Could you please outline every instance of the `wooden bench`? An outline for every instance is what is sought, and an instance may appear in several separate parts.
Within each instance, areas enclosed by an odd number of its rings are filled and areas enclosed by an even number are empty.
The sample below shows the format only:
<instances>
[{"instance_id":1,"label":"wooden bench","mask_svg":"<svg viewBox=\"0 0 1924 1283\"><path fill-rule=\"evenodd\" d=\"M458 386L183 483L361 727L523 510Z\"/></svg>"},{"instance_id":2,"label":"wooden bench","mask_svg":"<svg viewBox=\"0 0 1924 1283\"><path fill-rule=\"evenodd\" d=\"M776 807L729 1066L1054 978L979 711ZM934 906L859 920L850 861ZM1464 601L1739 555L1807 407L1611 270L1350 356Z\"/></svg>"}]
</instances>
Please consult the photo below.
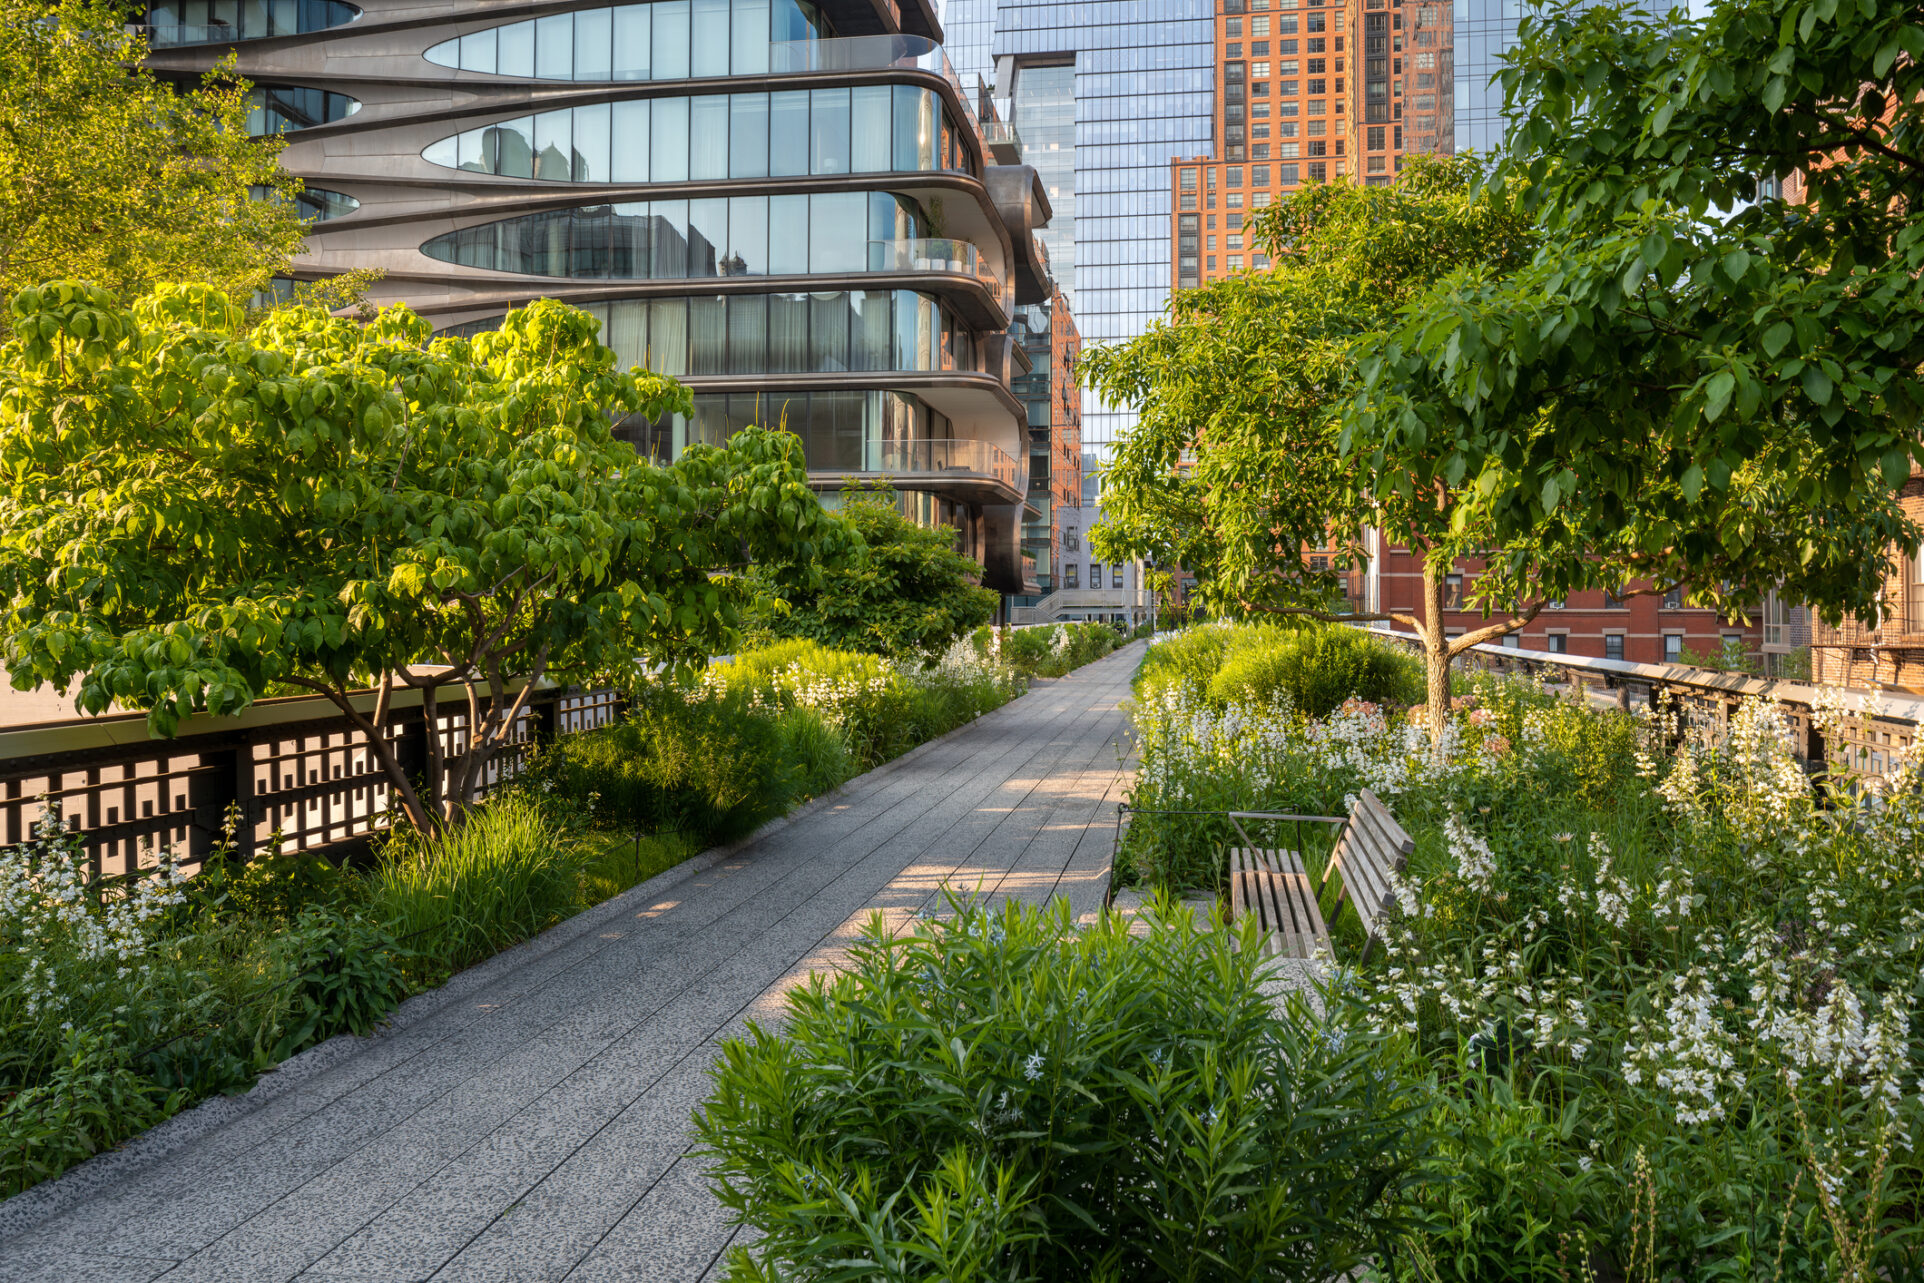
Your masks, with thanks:
<instances>
[{"instance_id":1,"label":"wooden bench","mask_svg":"<svg viewBox=\"0 0 1924 1283\"><path fill-rule=\"evenodd\" d=\"M1229 816L1249 845L1230 852L1231 920L1253 914L1259 921L1265 955L1308 959L1330 938L1319 904L1332 874L1338 875L1340 890L1331 917L1339 915L1344 902L1352 905L1365 931L1364 961L1381 938L1385 922L1398 908L1392 876L1403 873L1415 844L1373 792L1363 790L1347 821L1236 811ZM1297 851L1258 848L1241 829L1240 819L1269 819L1342 823L1342 830L1320 881L1313 884Z\"/></svg>"}]
</instances>

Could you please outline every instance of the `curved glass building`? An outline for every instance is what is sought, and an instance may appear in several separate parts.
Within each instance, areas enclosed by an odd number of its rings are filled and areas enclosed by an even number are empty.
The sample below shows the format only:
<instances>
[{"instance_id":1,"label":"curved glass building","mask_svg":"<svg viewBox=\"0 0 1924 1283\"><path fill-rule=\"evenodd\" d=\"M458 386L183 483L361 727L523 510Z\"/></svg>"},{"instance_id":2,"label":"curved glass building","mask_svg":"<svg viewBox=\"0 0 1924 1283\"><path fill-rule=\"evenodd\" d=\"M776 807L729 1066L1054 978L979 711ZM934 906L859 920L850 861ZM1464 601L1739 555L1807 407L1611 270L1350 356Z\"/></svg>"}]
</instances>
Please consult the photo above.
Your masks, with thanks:
<instances>
[{"instance_id":1,"label":"curved glass building","mask_svg":"<svg viewBox=\"0 0 1924 1283\"><path fill-rule=\"evenodd\" d=\"M1024 319L1061 302L1037 236L1053 211L1033 168L1000 163L940 47L941 28L928 0L666 0L619 4L298 0L177 0L150 5L151 63L159 74L192 77L232 53L256 90L254 128L288 135L283 164L309 186L315 222L295 275L314 279L361 267L383 271L373 302L406 302L447 332L478 333L533 297L554 297L591 311L622 360L682 379L696 394L691 418L621 425L640 451L661 457L753 424L783 425L802 436L816 488L831 494L849 477L892 480L915 519L955 526L961 547L984 563L984 583L1012 596L1047 590L1021 537L1047 510L1032 472L1032 428L1042 431L1041 477L1050 465L1048 422L1031 425L1030 372L1062 358ZM1072 352L1075 327L1058 323L1055 343Z\"/></svg>"}]
</instances>

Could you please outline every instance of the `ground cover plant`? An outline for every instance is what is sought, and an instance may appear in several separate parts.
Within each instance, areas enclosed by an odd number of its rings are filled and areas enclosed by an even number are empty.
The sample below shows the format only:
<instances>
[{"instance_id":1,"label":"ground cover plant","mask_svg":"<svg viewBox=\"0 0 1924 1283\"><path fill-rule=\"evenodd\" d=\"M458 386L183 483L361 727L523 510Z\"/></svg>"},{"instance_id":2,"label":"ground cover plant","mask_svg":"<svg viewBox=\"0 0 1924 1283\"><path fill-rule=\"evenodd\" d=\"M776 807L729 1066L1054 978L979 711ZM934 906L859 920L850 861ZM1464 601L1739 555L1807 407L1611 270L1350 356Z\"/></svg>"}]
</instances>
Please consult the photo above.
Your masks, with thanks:
<instances>
[{"instance_id":1,"label":"ground cover plant","mask_svg":"<svg viewBox=\"0 0 1924 1283\"><path fill-rule=\"evenodd\" d=\"M1041 910L1011 903L993 911L953 904L946 920L922 919L905 935L876 920L853 948L847 970L796 990L783 1031L757 1029L727 1044L696 1129L713 1156L719 1197L762 1236L727 1261L730 1280L1293 1280L1322 1283L1392 1248L1418 1155L1407 1123L1420 1104L1390 1065L1396 1039L1345 1018L1323 1026L1300 1003L1279 1014L1257 987L1258 952L1175 911L1165 928L1139 940L1116 918L1078 931L1064 904Z\"/></svg>"},{"instance_id":2,"label":"ground cover plant","mask_svg":"<svg viewBox=\"0 0 1924 1283\"><path fill-rule=\"evenodd\" d=\"M1361 698L1314 718L1286 702L1210 701L1196 674L1143 695L1135 712L1144 762L1132 802L1149 809L1259 808L1340 816L1363 787L1378 793L1416 840L1388 953L1357 967L1353 918L1335 924L1340 994L1378 1028L1409 1039L1430 1107L1422 1121L1445 1179L1422 1185L1400 1277L1448 1280L1602 1278L1868 1281L1924 1274L1924 1173L1912 1146L1924 1136L1924 1062L1914 1015L1924 954L1924 799L1907 764L1875 792L1804 774L1780 710L1765 701L1742 705L1717 748L1675 710L1633 715L1570 704L1525 681L1479 676L1465 685L1437 743L1407 716ZM1140 815L1124 854L1150 883L1214 885L1224 842L1189 818ZM1818 717L1835 731L1851 716L1830 696ZM1305 852L1312 873L1319 872L1328 837ZM1159 645L1145 670L1176 667Z\"/></svg>"}]
</instances>

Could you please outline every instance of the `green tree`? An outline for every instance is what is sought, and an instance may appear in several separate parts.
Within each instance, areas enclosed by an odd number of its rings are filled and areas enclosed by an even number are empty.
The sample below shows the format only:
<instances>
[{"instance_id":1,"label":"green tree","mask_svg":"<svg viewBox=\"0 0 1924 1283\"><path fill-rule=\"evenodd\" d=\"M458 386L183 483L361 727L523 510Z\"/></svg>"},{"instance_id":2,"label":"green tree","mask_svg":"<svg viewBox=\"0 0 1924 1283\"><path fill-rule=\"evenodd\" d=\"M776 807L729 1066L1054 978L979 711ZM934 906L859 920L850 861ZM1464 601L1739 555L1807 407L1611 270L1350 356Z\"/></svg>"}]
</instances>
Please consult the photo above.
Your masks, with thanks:
<instances>
[{"instance_id":1,"label":"green tree","mask_svg":"<svg viewBox=\"0 0 1924 1283\"><path fill-rule=\"evenodd\" d=\"M957 550L954 530L921 528L900 511L894 491L845 488L839 519L852 537L850 554L812 579L798 575L792 563L757 565L748 576L765 596L758 614L758 631L777 637L807 638L841 649L888 655L935 652L995 617L998 599L993 591L978 586L983 567Z\"/></svg>"},{"instance_id":2,"label":"green tree","mask_svg":"<svg viewBox=\"0 0 1924 1283\"><path fill-rule=\"evenodd\" d=\"M1458 639L1443 636L1440 610L1446 575L1459 556L1493 547L1475 513L1475 486L1437 473L1433 458L1447 442L1413 442L1402 456L1362 457L1345 436L1344 411L1359 386L1358 357L1429 285L1458 268L1500 275L1528 262L1535 234L1508 187L1482 187L1483 168L1472 158L1415 161L1397 184L1385 188L1316 183L1251 218L1246 232L1269 247L1276 266L1176 294L1166 320L1128 343L1085 350L1083 376L1113 402L1137 406L1141 417L1104 474L1104 522L1093 532L1096 549L1107 559L1138 557L1195 571L1202 605L1217 615L1286 614L1325 619L1390 620L1420 635L1429 661L1429 701L1440 725L1450 660L1468 646L1518 628L1564 587L1581 557L1578 531L1561 524L1511 546L1480 584L1481 598L1503 617ZM1367 561L1362 534L1370 527L1424 559L1427 611L1364 614L1344 601L1344 575Z\"/></svg>"},{"instance_id":3,"label":"green tree","mask_svg":"<svg viewBox=\"0 0 1924 1283\"><path fill-rule=\"evenodd\" d=\"M690 404L673 380L619 371L587 314L547 300L509 314L499 334L432 340L426 322L395 306L364 326L311 309L282 309L240 338L241 311L211 286L165 287L128 309L98 287L65 283L21 290L12 303L17 337L0 351L0 590L6 593L4 659L16 686L77 681L79 708L141 707L161 735L190 713L236 714L274 686L323 694L362 732L408 817L427 829L468 805L539 679L588 680L623 671L641 656L682 663L731 646L746 593L736 572L748 556L780 556L810 572L840 534L808 489L795 437L751 429L722 447L694 447L672 466L650 465L612 435L610 413L658 415ZM390 736L396 691L418 691L430 718L454 704L466 719L468 749L447 762L434 735L423 792L407 777Z\"/></svg>"},{"instance_id":4,"label":"green tree","mask_svg":"<svg viewBox=\"0 0 1924 1283\"><path fill-rule=\"evenodd\" d=\"M1810 0L1717 0L1697 19L1563 5L1530 24L1503 77L1514 120L1506 169L1545 236L1528 265L1502 276L1464 272L1433 290L1364 364L1368 385L1349 424L1354 457L1390 467L1431 448L1414 486L1474 484L1477 522L1503 548L1569 525L1589 539L1597 565L1662 586L1689 583L1697 600L1740 613L1773 586L1834 622L1846 610L1876 616L1891 545L1915 546L1920 532L1897 511L1896 490L1924 454L1917 427L1924 391L1924 33L1915 6ZM1757 183L1799 172L1808 183L1808 203L1792 205Z\"/></svg>"},{"instance_id":5,"label":"green tree","mask_svg":"<svg viewBox=\"0 0 1924 1283\"><path fill-rule=\"evenodd\" d=\"M200 281L216 286L237 302L261 287L301 251L305 223L291 201L301 185L279 168L280 138L249 138L247 85L230 74L210 74L199 88L170 86L144 68L145 41L127 31L127 6L93 1L0 0L0 303L25 287L55 276L90 280L121 297L131 297L157 281ZM254 199L249 189L265 189L271 199Z\"/></svg>"}]
</instances>

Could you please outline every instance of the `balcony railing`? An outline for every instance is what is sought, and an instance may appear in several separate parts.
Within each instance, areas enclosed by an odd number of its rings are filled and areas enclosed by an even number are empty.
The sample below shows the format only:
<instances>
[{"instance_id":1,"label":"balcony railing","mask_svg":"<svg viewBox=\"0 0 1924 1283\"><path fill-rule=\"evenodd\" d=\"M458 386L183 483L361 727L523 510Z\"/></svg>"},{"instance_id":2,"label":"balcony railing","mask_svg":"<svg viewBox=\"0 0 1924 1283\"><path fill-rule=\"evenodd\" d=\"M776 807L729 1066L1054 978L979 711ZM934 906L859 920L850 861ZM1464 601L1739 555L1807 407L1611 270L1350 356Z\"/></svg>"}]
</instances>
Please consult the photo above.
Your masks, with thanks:
<instances>
[{"instance_id":1,"label":"balcony railing","mask_svg":"<svg viewBox=\"0 0 1924 1283\"><path fill-rule=\"evenodd\" d=\"M983 262L978 247L965 240L920 238L896 240L873 240L868 243L868 270L879 272L938 272L973 276L982 281L998 301L1002 300L1004 287L998 276Z\"/></svg>"},{"instance_id":2,"label":"balcony railing","mask_svg":"<svg viewBox=\"0 0 1924 1283\"><path fill-rule=\"evenodd\" d=\"M905 477L935 476L991 479L1012 490L1018 487L1019 468L1015 459L994 445L980 440L959 438L900 442L874 441L864 442L859 472ZM810 460L811 471L824 472L848 471L850 467L835 460Z\"/></svg>"}]
</instances>

